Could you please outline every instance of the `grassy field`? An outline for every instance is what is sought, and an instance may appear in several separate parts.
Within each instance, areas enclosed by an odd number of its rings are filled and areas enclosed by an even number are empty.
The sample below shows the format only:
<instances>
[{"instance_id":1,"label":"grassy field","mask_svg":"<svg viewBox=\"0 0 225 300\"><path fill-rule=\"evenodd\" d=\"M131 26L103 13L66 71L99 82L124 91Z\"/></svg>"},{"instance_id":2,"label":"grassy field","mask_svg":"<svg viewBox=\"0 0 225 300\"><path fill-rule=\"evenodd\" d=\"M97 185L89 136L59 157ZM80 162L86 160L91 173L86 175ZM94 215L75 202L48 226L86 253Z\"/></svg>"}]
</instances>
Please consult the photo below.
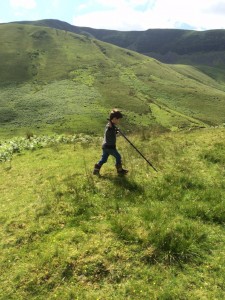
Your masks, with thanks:
<instances>
[{"instance_id":1,"label":"grassy field","mask_svg":"<svg viewBox=\"0 0 225 300\"><path fill-rule=\"evenodd\" d=\"M119 149L123 157L124 164L129 170L128 177L117 177L112 158L102 169L101 178L92 176L92 167L101 154L101 139L88 136L63 137L45 138L15 139L7 142L14 150L11 160L0 163L0 208L0 245L1 257L0 292L2 300L19 299L183 299L225 299L225 238L224 234L225 214L225 141L225 129L204 129L194 131L166 133L161 134L143 131L136 135L129 135L130 139L157 168L158 172L153 171L138 154L122 137L118 138Z\"/></svg>"},{"instance_id":2,"label":"grassy field","mask_svg":"<svg viewBox=\"0 0 225 300\"><path fill-rule=\"evenodd\" d=\"M164 299L225 299L225 239L224 235L225 215L225 129L225 83L223 71L213 67L194 67L182 65L167 65L129 50L124 49L83 36L60 30L26 25L8 24L0 26L1 57L0 90L0 241L0 295L1 300L28 299ZM129 170L128 177L117 177L112 158L102 169L102 177L92 176L93 165L99 160L101 153L101 134L111 107L121 108L125 116L121 128L144 155L151 161L158 171L154 171L121 136L118 142L124 164Z\"/></svg>"},{"instance_id":3,"label":"grassy field","mask_svg":"<svg viewBox=\"0 0 225 300\"><path fill-rule=\"evenodd\" d=\"M207 75L196 68L183 65L166 65L143 55L83 36L60 30L27 25L12 24L0 25L0 41L2 46L0 50L1 63L0 86L0 136L25 135L28 130L36 134L55 133L75 133L84 132L90 134L99 134L110 109L116 107L121 108L127 117L126 122L127 128L160 127L165 130L178 130L182 128L203 127L219 125L225 123L225 88L224 77L214 68L205 68Z\"/></svg>"}]
</instances>

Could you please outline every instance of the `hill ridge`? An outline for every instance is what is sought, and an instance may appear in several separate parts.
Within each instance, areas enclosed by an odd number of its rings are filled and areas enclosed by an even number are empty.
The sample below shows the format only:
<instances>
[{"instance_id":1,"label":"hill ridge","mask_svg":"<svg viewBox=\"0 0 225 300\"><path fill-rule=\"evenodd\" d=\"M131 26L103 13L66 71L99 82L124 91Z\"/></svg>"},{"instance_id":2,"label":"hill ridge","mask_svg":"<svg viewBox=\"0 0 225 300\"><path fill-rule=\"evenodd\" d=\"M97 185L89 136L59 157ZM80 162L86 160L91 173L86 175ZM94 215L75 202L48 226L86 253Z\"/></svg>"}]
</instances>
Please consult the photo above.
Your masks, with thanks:
<instances>
[{"instance_id":1,"label":"hill ridge","mask_svg":"<svg viewBox=\"0 0 225 300\"><path fill-rule=\"evenodd\" d=\"M149 29L142 31L125 31L102 29L98 29L87 27L81 27L69 24L67 22L54 19L43 19L45 20L31 21L27 21L15 22L22 24L31 24L39 26L46 26L63 30L67 30L76 33L90 36L103 41L147 55L166 63L185 63L196 65L202 65L219 66L225 62L225 29L215 29L202 31L179 29ZM212 59L213 57L210 53L216 54L216 59Z\"/></svg>"},{"instance_id":2,"label":"hill ridge","mask_svg":"<svg viewBox=\"0 0 225 300\"><path fill-rule=\"evenodd\" d=\"M0 26L0 41L3 46L0 50L2 60L0 77L1 85L0 91L1 101L0 116L1 130L16 132L29 128L34 131L48 130L60 133L66 132L70 133L79 132L98 133L104 123L109 111L113 107L117 107L123 110L126 117L126 128L159 128L156 130L177 130L185 128L220 125L224 123L225 91L224 81L208 76L191 66L167 65L131 50L119 47L93 38L89 36L81 35L59 29L13 23ZM156 103L161 103L160 108Z\"/></svg>"}]
</instances>

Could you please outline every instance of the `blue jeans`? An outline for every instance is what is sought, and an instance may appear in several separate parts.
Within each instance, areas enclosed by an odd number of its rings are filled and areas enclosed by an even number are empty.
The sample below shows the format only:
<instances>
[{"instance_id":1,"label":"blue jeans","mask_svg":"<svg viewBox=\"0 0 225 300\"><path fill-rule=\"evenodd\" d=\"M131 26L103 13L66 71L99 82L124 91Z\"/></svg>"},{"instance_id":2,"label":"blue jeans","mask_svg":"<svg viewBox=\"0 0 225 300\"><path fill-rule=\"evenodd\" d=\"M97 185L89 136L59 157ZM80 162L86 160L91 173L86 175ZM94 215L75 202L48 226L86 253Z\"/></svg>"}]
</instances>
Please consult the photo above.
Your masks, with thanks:
<instances>
[{"instance_id":1,"label":"blue jeans","mask_svg":"<svg viewBox=\"0 0 225 300\"><path fill-rule=\"evenodd\" d=\"M117 150L115 149L103 149L103 153L101 159L98 163L98 165L102 166L103 164L107 162L109 155L113 155L111 156L115 157L116 161L116 165L120 165L121 163L121 156Z\"/></svg>"}]
</instances>

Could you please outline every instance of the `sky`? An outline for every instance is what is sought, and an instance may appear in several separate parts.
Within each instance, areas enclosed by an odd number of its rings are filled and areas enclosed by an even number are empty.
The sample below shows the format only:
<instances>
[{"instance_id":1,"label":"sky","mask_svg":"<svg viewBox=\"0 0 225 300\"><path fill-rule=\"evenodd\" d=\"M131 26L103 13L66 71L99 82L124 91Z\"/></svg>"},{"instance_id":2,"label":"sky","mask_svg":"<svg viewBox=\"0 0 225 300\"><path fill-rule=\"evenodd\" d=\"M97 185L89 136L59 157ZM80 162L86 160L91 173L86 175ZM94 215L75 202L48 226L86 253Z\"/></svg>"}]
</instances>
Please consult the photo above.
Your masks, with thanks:
<instances>
[{"instance_id":1,"label":"sky","mask_svg":"<svg viewBox=\"0 0 225 300\"><path fill-rule=\"evenodd\" d=\"M225 0L82 0L0 0L0 23L29 20L29 21L45 19L57 19L78 26L106 29L120 30L124 31L139 30L145 30L153 28L171 28L199 30L220 29L225 29Z\"/></svg>"}]
</instances>

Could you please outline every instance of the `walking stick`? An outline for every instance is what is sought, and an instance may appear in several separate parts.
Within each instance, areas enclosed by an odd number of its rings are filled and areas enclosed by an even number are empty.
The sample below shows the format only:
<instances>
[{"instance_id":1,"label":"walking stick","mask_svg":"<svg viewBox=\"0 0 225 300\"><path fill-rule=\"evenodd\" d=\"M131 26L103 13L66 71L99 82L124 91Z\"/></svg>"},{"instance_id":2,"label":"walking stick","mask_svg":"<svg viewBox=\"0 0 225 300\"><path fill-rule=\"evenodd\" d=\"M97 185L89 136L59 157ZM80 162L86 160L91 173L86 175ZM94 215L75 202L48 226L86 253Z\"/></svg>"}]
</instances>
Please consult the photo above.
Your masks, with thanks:
<instances>
[{"instance_id":1,"label":"walking stick","mask_svg":"<svg viewBox=\"0 0 225 300\"><path fill-rule=\"evenodd\" d=\"M116 127L117 130L128 142L144 159L157 173L158 171L156 169L146 157L137 149L134 145L123 133L120 129Z\"/></svg>"}]
</instances>

